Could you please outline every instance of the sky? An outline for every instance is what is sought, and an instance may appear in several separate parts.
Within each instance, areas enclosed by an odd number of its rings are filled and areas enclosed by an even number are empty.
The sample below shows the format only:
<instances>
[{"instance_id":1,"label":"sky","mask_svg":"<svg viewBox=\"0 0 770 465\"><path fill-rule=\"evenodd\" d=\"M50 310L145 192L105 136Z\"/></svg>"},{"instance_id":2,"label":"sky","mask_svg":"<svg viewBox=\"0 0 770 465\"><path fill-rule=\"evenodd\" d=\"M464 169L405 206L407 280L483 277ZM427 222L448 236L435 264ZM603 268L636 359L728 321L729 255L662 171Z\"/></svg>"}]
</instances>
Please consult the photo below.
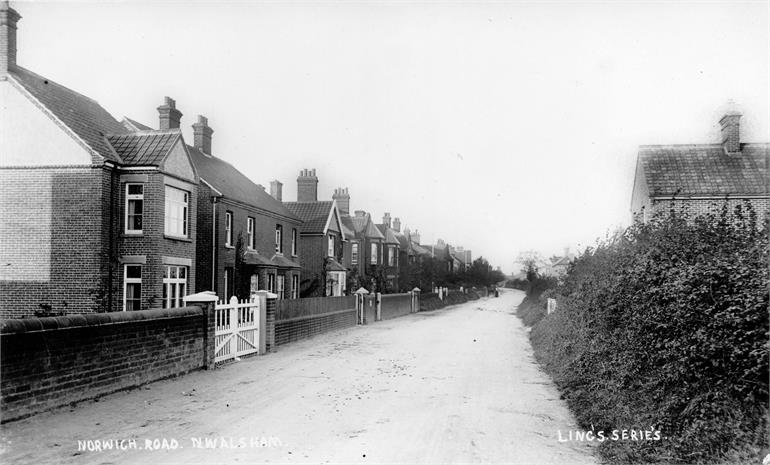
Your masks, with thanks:
<instances>
[{"instance_id":1,"label":"sky","mask_svg":"<svg viewBox=\"0 0 770 465\"><path fill-rule=\"evenodd\" d=\"M95 99L117 119L126 116L157 128L157 108L167 95L175 99L182 114L183 137L192 144L192 124L199 114L207 116L213 131L213 152L265 187L275 178L284 183L283 200L296 200L296 178L302 168L316 168L320 200L331 199L334 187L349 187L352 210L368 210L379 223L385 211L401 219L403 225L420 231L423 244L442 240L471 250L507 272L518 272L517 254L532 249L546 256L581 249L630 221L629 207L638 145L719 142L719 120L731 100L743 113L741 135L743 142L770 141L770 2L566 2L123 2L11 2L22 18L18 26L18 64Z\"/></svg>"}]
</instances>

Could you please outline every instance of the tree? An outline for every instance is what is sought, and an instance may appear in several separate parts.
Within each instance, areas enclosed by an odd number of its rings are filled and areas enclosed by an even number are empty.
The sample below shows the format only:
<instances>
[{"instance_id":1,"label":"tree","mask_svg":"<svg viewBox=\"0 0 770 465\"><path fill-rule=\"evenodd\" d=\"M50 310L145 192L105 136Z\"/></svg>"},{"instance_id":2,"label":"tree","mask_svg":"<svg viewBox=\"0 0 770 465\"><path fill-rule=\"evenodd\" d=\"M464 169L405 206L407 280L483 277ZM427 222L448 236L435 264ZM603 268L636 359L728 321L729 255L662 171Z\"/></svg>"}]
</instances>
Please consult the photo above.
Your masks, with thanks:
<instances>
[{"instance_id":1,"label":"tree","mask_svg":"<svg viewBox=\"0 0 770 465\"><path fill-rule=\"evenodd\" d=\"M526 273L528 281L536 279L539 268L538 264L542 262L542 256L537 252L533 250L521 252L516 261L518 263L522 265L521 271Z\"/></svg>"}]
</instances>

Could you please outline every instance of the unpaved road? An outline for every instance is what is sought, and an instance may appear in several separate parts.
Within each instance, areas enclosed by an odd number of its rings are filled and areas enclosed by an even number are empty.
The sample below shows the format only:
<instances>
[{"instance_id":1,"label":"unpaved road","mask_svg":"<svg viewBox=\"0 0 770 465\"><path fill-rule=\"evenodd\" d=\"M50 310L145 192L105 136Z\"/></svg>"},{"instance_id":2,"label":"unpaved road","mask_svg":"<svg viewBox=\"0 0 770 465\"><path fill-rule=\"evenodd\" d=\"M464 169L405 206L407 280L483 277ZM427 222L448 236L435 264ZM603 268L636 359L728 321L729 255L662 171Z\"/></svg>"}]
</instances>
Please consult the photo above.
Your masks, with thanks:
<instances>
[{"instance_id":1,"label":"unpaved road","mask_svg":"<svg viewBox=\"0 0 770 465\"><path fill-rule=\"evenodd\" d=\"M494 298L336 332L278 348L278 353L247 359L214 371L203 371L102 398L0 427L1 463L129 463L152 464L177 463L479 463L566 464L595 463L589 448L581 443L558 442L558 432L576 428L555 387L535 364L525 329L512 312L523 296L516 290ZM137 439L137 449L100 451L78 451L78 440L127 439ZM176 450L144 450L147 439L176 445ZM209 439L209 448L196 448L192 438Z\"/></svg>"}]
</instances>

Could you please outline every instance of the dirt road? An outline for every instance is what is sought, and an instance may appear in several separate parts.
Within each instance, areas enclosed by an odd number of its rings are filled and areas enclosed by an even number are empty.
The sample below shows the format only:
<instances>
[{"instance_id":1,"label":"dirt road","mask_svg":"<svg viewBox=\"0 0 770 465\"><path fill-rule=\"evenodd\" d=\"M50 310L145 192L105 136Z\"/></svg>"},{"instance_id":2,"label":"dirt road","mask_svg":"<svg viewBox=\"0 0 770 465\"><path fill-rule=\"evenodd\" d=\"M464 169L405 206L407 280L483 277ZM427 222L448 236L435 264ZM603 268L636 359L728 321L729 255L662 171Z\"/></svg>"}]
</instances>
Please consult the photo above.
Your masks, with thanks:
<instances>
[{"instance_id":1,"label":"dirt road","mask_svg":"<svg viewBox=\"0 0 770 465\"><path fill-rule=\"evenodd\" d=\"M568 464L595 463L588 447L579 443L559 442L558 435L576 427L555 387L535 364L525 329L512 312L523 296L516 290L492 298L328 334L279 348L278 353L243 360L214 371L203 371L107 397L0 427L0 462L5 463L343 463L485 463ZM121 449L95 451L96 442Z\"/></svg>"}]
</instances>

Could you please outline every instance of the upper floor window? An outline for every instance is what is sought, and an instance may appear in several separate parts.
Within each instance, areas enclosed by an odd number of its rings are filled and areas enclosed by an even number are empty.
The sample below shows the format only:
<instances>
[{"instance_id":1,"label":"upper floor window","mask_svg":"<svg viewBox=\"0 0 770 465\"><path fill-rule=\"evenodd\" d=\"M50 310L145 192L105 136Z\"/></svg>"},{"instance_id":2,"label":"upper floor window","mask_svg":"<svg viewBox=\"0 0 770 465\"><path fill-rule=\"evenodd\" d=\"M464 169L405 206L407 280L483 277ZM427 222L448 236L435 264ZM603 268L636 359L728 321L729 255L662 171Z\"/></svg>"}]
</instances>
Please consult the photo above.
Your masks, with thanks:
<instances>
[{"instance_id":1,"label":"upper floor window","mask_svg":"<svg viewBox=\"0 0 770 465\"><path fill-rule=\"evenodd\" d=\"M335 236L330 234L328 237L327 248L327 256L329 257L333 257L336 255L334 254L335 248Z\"/></svg>"},{"instance_id":2,"label":"upper floor window","mask_svg":"<svg viewBox=\"0 0 770 465\"><path fill-rule=\"evenodd\" d=\"M297 229L293 227L292 231L291 246L292 254L293 256L297 256Z\"/></svg>"},{"instance_id":3,"label":"upper floor window","mask_svg":"<svg viewBox=\"0 0 770 465\"><path fill-rule=\"evenodd\" d=\"M233 246L233 233L232 229L233 219L233 215L231 211L226 211L225 216L225 246Z\"/></svg>"},{"instance_id":4,"label":"upper floor window","mask_svg":"<svg viewBox=\"0 0 770 465\"><path fill-rule=\"evenodd\" d=\"M188 216L189 194L188 192L169 186L165 186L165 233L173 236L188 237Z\"/></svg>"},{"instance_id":5,"label":"upper floor window","mask_svg":"<svg viewBox=\"0 0 770 465\"><path fill-rule=\"evenodd\" d=\"M359 250L359 246L358 242L352 242L351 247L351 264L356 265L358 264Z\"/></svg>"},{"instance_id":6,"label":"upper floor window","mask_svg":"<svg viewBox=\"0 0 770 465\"><path fill-rule=\"evenodd\" d=\"M123 310L128 311L141 310L141 292L142 282L141 277L142 265L130 265L126 264L124 268L124 301Z\"/></svg>"},{"instance_id":7,"label":"upper floor window","mask_svg":"<svg viewBox=\"0 0 770 465\"><path fill-rule=\"evenodd\" d=\"M125 228L125 233L132 234L141 233L143 229L142 222L144 196L143 195L143 184L138 184L128 183L126 187Z\"/></svg>"},{"instance_id":8,"label":"upper floor window","mask_svg":"<svg viewBox=\"0 0 770 465\"><path fill-rule=\"evenodd\" d=\"M283 252L282 241L282 235L283 229L282 225L278 224L276 225L275 234L275 250L278 254Z\"/></svg>"},{"instance_id":9,"label":"upper floor window","mask_svg":"<svg viewBox=\"0 0 770 465\"><path fill-rule=\"evenodd\" d=\"M255 219L252 217L248 217L247 220L248 247L250 249L255 249Z\"/></svg>"},{"instance_id":10,"label":"upper floor window","mask_svg":"<svg viewBox=\"0 0 770 465\"><path fill-rule=\"evenodd\" d=\"M372 243L371 246L370 256L371 264L377 264L378 262L378 255L377 257L378 252L377 245L376 243Z\"/></svg>"}]
</instances>

